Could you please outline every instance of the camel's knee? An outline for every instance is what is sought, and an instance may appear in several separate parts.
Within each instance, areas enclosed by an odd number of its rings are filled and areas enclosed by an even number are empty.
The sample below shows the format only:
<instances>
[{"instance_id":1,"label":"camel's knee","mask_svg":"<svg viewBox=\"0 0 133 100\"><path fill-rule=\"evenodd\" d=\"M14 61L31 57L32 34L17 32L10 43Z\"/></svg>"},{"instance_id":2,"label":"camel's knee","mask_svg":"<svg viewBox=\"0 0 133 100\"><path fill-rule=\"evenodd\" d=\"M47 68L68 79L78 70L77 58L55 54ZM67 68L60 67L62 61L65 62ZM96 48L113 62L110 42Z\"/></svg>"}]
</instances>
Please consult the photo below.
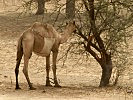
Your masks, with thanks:
<instances>
[{"instance_id":1,"label":"camel's knee","mask_svg":"<svg viewBox=\"0 0 133 100\"><path fill-rule=\"evenodd\" d=\"M29 60L30 59L32 55L32 51L29 56Z\"/></svg>"},{"instance_id":2,"label":"camel's knee","mask_svg":"<svg viewBox=\"0 0 133 100\"><path fill-rule=\"evenodd\" d=\"M27 72L27 71L24 67L23 70L22 70L25 75Z\"/></svg>"},{"instance_id":3,"label":"camel's knee","mask_svg":"<svg viewBox=\"0 0 133 100\"><path fill-rule=\"evenodd\" d=\"M19 70L18 68L17 68L15 68L15 74L17 74L18 76Z\"/></svg>"},{"instance_id":4,"label":"camel's knee","mask_svg":"<svg viewBox=\"0 0 133 100\"><path fill-rule=\"evenodd\" d=\"M52 68L53 72L54 71L57 69L55 64Z\"/></svg>"},{"instance_id":5,"label":"camel's knee","mask_svg":"<svg viewBox=\"0 0 133 100\"><path fill-rule=\"evenodd\" d=\"M19 72L19 67L21 59L17 60L15 71L16 74L20 73Z\"/></svg>"},{"instance_id":6,"label":"camel's knee","mask_svg":"<svg viewBox=\"0 0 133 100\"><path fill-rule=\"evenodd\" d=\"M46 64L46 70L49 71L50 70L50 66L47 66Z\"/></svg>"},{"instance_id":7,"label":"camel's knee","mask_svg":"<svg viewBox=\"0 0 133 100\"><path fill-rule=\"evenodd\" d=\"M30 59L32 55L32 51L28 52L26 52L24 53L25 59L29 60Z\"/></svg>"},{"instance_id":8,"label":"camel's knee","mask_svg":"<svg viewBox=\"0 0 133 100\"><path fill-rule=\"evenodd\" d=\"M16 64L15 73L18 73L19 69L19 64L18 63Z\"/></svg>"},{"instance_id":9,"label":"camel's knee","mask_svg":"<svg viewBox=\"0 0 133 100\"><path fill-rule=\"evenodd\" d=\"M28 76L28 70L26 68L22 68L24 69L22 70L25 76Z\"/></svg>"}]
</instances>

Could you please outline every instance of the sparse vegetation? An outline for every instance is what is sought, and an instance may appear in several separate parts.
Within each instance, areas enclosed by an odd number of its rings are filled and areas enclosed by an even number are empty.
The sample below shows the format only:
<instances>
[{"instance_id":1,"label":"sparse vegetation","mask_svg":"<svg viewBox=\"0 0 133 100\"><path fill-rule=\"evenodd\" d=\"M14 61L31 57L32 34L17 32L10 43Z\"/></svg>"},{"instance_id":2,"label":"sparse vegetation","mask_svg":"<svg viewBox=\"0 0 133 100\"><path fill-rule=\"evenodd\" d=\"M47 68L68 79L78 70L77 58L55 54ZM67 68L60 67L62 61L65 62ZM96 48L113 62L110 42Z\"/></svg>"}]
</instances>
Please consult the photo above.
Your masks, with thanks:
<instances>
[{"instance_id":1,"label":"sparse vegetation","mask_svg":"<svg viewBox=\"0 0 133 100\"><path fill-rule=\"evenodd\" d=\"M21 33L26 29L34 22L38 21L43 22L47 22L54 25L55 28L60 32L65 27L65 23L68 19L65 13L65 8L66 2L59 0L54 0L46 2L45 7L46 12L42 15L35 15L37 10L37 3L33 2L27 6L25 1L31 1L29 0L13 0L16 2L5 0L5 8L1 8L0 17L0 31L1 29L0 38L0 48L1 52L0 63L0 79L1 77L0 86L0 93L1 97L11 96L15 99L14 95L19 97L23 96L35 98L36 95L39 98L44 97L53 98L52 94L53 95L58 98L63 98L67 96L71 98L78 98L82 99L89 98L93 100L95 98L108 98L128 100L132 100L133 96L132 95L133 74L132 73L133 70L132 65L132 58L133 54L132 45L132 31L133 27L132 25L133 21L132 8L132 4L131 0L110 0L108 1L104 0L100 0L94 1L94 15L96 30L101 34L98 34L102 40L107 54L111 51L111 57L113 65L115 68L116 73L113 72L111 80L114 80L113 84L117 83L117 87L98 88L99 83L101 74L102 73L101 69L102 69L95 59L85 48L88 47L88 41L90 44L91 50L93 50L97 55L100 59L103 52L101 51L99 52L94 46L94 45L100 48L93 31L92 32L89 14L89 0L85 0L85 4L80 0L75 0L75 19L77 23L78 33L73 35L73 36L65 46L61 46L60 50L60 54L58 58L58 66L57 70L60 84L67 88L56 89L52 88L47 88L43 86L45 82L45 71L44 59L33 54L29 66L31 70L29 70L30 76L33 81L38 88L38 90L34 91L21 90L21 91L14 92L15 80L14 72L15 64L16 48L17 40ZM26 89L26 82L20 81L22 88ZM23 76L19 79L25 80ZM3 1L1 0L0 4L2 5ZM20 70L21 70L22 65L21 63ZM22 72L20 71L20 75ZM84 6L87 5L87 7Z\"/></svg>"}]
</instances>

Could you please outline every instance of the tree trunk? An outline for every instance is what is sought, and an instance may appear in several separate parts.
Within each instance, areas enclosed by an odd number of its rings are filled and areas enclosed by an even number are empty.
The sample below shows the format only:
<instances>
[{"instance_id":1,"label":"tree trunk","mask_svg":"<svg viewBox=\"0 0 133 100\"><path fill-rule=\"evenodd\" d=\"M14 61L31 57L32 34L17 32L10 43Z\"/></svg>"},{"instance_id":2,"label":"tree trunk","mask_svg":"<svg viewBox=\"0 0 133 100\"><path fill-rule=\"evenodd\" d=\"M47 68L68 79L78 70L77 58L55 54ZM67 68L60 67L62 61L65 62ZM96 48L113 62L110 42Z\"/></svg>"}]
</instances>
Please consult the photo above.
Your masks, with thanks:
<instances>
[{"instance_id":1,"label":"tree trunk","mask_svg":"<svg viewBox=\"0 0 133 100\"><path fill-rule=\"evenodd\" d=\"M100 38L100 33L99 33L95 22L96 22L95 16L94 5L94 0L82 0L85 6L85 7L89 14L90 19L89 19L90 21L92 36L89 33L87 41L88 42L87 46L84 44L85 49L93 56L100 65L102 69L102 74L100 84L99 86L101 87L106 86L110 83L109 82L112 72L112 65L111 54L108 54L106 49L105 48L104 43L101 37ZM94 38L97 43L97 45L94 43L93 42L92 40L94 40L90 37L95 37ZM90 48L92 47L96 50L98 51L96 53L93 49ZM101 54L99 56L97 53L98 52ZM89 4L89 8L88 6Z\"/></svg>"},{"instance_id":2,"label":"tree trunk","mask_svg":"<svg viewBox=\"0 0 133 100\"><path fill-rule=\"evenodd\" d=\"M66 0L66 17L69 19L74 19L75 15L75 0Z\"/></svg>"},{"instance_id":3,"label":"tree trunk","mask_svg":"<svg viewBox=\"0 0 133 100\"><path fill-rule=\"evenodd\" d=\"M45 6L44 8L45 4L45 0L37 0L38 5L38 9L37 10L36 15L39 15L44 14L44 10Z\"/></svg>"},{"instance_id":4,"label":"tree trunk","mask_svg":"<svg viewBox=\"0 0 133 100\"><path fill-rule=\"evenodd\" d=\"M101 87L106 86L110 83L109 82L112 72L112 63L111 56L110 55L106 55L106 56L105 60L104 58L101 65L102 69L102 74L100 84L99 86Z\"/></svg>"}]
</instances>

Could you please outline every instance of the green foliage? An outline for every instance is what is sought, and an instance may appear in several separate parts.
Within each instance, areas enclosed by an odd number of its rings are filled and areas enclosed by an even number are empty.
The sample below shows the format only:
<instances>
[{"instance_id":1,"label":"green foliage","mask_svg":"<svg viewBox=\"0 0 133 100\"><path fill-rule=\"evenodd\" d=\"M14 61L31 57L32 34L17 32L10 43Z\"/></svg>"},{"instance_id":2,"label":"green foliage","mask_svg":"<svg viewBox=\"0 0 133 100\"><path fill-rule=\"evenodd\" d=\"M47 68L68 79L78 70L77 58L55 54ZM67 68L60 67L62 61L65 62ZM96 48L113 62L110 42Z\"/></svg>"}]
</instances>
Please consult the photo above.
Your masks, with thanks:
<instances>
[{"instance_id":1,"label":"green foliage","mask_svg":"<svg viewBox=\"0 0 133 100\"><path fill-rule=\"evenodd\" d=\"M95 14L95 22L97 30L101 37L104 43L105 49L108 52L110 50L112 55L112 59L115 65L113 66L119 67L126 66L124 65L128 62L127 59L129 53L127 49L128 49L128 44L129 40L132 36L133 18L133 4L132 0L98 0L94 2ZM85 37L88 38L88 36L92 34L90 24L89 11L85 11L85 16L83 17L81 13L81 16L84 18L79 19L82 24L81 25L82 32ZM97 45L98 47L98 45L94 38L94 40L93 43ZM85 2L88 7L89 9L89 2ZM86 43L86 41L83 42Z\"/></svg>"}]
</instances>

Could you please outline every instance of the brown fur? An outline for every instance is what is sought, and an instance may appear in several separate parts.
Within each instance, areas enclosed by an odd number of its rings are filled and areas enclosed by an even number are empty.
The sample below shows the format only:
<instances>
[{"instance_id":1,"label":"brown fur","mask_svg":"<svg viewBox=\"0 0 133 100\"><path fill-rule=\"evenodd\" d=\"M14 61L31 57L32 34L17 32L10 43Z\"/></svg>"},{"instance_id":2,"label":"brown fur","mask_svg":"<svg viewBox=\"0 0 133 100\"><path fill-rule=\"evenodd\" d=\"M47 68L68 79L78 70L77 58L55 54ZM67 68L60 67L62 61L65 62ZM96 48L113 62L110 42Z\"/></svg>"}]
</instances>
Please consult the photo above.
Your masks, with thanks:
<instances>
[{"instance_id":1,"label":"brown fur","mask_svg":"<svg viewBox=\"0 0 133 100\"><path fill-rule=\"evenodd\" d=\"M37 33L38 34L34 33L34 43L33 50L36 52L40 52L42 50L45 43L44 42L44 37L43 37Z\"/></svg>"},{"instance_id":2,"label":"brown fur","mask_svg":"<svg viewBox=\"0 0 133 100\"><path fill-rule=\"evenodd\" d=\"M32 27L33 32L40 34L42 37L52 38L56 38L57 34L58 34L54 28L53 27L53 26L46 23L44 24L37 22L35 22Z\"/></svg>"}]
</instances>

